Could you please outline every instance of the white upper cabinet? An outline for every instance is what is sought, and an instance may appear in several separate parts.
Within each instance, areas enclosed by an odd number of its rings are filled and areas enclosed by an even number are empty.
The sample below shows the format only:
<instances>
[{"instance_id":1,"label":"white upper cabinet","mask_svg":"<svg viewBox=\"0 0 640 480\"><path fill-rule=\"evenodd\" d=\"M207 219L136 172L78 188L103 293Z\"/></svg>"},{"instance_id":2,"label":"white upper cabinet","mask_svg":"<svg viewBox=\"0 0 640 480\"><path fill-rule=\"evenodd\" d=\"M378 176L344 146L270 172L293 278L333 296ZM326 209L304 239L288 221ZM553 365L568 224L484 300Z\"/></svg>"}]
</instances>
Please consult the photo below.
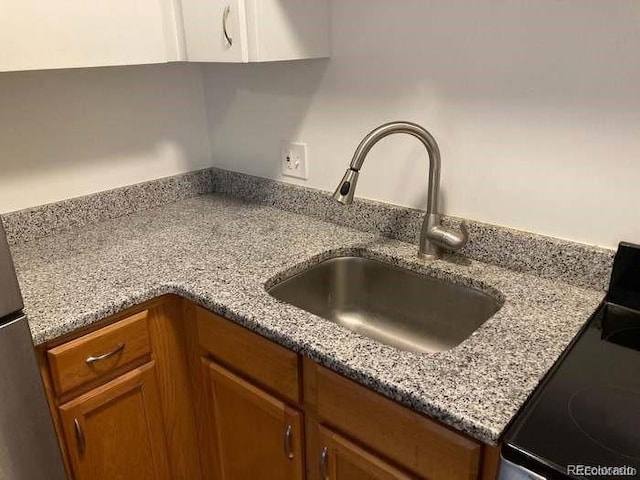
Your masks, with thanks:
<instances>
[{"instance_id":1,"label":"white upper cabinet","mask_svg":"<svg viewBox=\"0 0 640 480\"><path fill-rule=\"evenodd\" d=\"M329 0L181 0L187 60L201 62L258 62L328 57L330 53L329 30Z\"/></svg>"},{"instance_id":2,"label":"white upper cabinet","mask_svg":"<svg viewBox=\"0 0 640 480\"><path fill-rule=\"evenodd\" d=\"M156 63L178 60L180 56L175 4L178 0L0 0L0 71L46 69Z\"/></svg>"},{"instance_id":3,"label":"white upper cabinet","mask_svg":"<svg viewBox=\"0 0 640 480\"><path fill-rule=\"evenodd\" d=\"M323 57L329 56L329 0L8 0L0 0L0 71L32 70L159 63L174 61L228 62L270 61Z\"/></svg>"},{"instance_id":4,"label":"white upper cabinet","mask_svg":"<svg viewBox=\"0 0 640 480\"><path fill-rule=\"evenodd\" d=\"M248 54L245 1L241 0L181 0L186 52L186 60L190 61L241 62L248 62Z\"/></svg>"}]
</instances>

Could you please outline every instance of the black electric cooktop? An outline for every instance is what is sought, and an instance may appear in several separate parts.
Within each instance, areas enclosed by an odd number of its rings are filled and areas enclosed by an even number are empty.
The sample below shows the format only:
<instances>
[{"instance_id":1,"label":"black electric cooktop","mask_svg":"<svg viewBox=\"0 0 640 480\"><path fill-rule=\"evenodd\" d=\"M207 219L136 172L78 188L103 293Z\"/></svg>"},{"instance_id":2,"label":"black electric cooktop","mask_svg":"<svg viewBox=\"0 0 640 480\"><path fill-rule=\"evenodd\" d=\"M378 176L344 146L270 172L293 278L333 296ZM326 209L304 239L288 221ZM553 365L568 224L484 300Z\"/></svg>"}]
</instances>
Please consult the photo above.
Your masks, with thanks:
<instances>
[{"instance_id":1,"label":"black electric cooktop","mask_svg":"<svg viewBox=\"0 0 640 480\"><path fill-rule=\"evenodd\" d=\"M541 473L547 478L615 478L614 471L622 478L640 478L640 248L622 243L616 256L609 293L606 300L590 319L548 377L531 399L507 434L502 456L525 467L535 465L534 471ZM618 470L593 469L593 467L618 467Z\"/></svg>"}]
</instances>

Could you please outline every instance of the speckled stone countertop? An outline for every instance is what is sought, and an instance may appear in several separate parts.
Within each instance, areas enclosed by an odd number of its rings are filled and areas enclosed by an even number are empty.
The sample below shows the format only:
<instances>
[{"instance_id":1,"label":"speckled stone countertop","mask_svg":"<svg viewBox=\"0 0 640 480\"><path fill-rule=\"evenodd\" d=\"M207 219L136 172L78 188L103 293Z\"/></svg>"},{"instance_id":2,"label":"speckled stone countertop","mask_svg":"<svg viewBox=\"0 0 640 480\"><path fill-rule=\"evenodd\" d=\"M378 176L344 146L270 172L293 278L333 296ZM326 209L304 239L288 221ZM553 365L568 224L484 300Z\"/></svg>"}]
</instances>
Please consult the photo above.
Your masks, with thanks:
<instances>
[{"instance_id":1,"label":"speckled stone countertop","mask_svg":"<svg viewBox=\"0 0 640 480\"><path fill-rule=\"evenodd\" d=\"M416 261L416 246L304 216L219 195L205 195L18 245L12 248L34 340L39 344L159 295L173 293L184 297L264 335L394 399L485 442L496 443L511 419L602 299L604 293L455 256L424 264ZM450 351L431 354L404 352L358 335L335 324L272 298L264 287L313 263L339 254L355 254L394 263L413 270L482 289L505 303L500 310L468 339Z\"/></svg>"}]
</instances>

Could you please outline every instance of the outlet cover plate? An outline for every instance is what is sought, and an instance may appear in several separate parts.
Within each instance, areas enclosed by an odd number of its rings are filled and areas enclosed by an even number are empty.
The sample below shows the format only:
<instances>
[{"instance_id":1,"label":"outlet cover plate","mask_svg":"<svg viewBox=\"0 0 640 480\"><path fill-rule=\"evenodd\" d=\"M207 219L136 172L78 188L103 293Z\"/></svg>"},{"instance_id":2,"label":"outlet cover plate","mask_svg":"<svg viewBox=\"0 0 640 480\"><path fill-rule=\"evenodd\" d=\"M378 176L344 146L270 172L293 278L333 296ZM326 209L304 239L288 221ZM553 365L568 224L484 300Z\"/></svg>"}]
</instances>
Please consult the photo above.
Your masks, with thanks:
<instances>
[{"instance_id":1,"label":"outlet cover plate","mask_svg":"<svg viewBox=\"0 0 640 480\"><path fill-rule=\"evenodd\" d=\"M308 178L307 151L305 143L295 142L286 142L282 144L281 155L281 165L282 175L307 180Z\"/></svg>"}]
</instances>

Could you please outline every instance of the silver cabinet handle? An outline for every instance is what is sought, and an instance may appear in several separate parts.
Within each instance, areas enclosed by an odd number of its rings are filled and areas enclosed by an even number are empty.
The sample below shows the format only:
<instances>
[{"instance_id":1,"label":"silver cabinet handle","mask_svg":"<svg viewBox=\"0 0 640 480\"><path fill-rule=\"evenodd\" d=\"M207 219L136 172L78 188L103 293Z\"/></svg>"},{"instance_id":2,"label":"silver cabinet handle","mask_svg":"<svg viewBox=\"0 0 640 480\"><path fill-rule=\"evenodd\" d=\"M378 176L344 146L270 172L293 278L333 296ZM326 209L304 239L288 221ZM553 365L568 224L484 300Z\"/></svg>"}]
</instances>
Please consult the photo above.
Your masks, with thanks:
<instances>
[{"instance_id":1,"label":"silver cabinet handle","mask_svg":"<svg viewBox=\"0 0 640 480\"><path fill-rule=\"evenodd\" d=\"M83 455L85 451L86 447L85 438L83 430L81 425L78 419L76 417L74 420L74 424L76 436L78 444L78 448L81 455Z\"/></svg>"},{"instance_id":2,"label":"silver cabinet handle","mask_svg":"<svg viewBox=\"0 0 640 480\"><path fill-rule=\"evenodd\" d=\"M328 456L328 449L327 447L323 447L322 452L320 458L320 465L319 463L320 471L320 476L321 480L327 480L329 479L327 470Z\"/></svg>"},{"instance_id":3,"label":"silver cabinet handle","mask_svg":"<svg viewBox=\"0 0 640 480\"><path fill-rule=\"evenodd\" d=\"M233 40L229 35L227 29L227 23L231 8L230 5L226 5L226 6L223 12L222 23L223 30L224 36L230 47L233 45Z\"/></svg>"},{"instance_id":4,"label":"silver cabinet handle","mask_svg":"<svg viewBox=\"0 0 640 480\"><path fill-rule=\"evenodd\" d=\"M95 356L90 356L85 360L86 364L91 365L94 363L107 359L118 354L123 351L126 345L125 343L119 343L115 349L107 353L101 355Z\"/></svg>"},{"instance_id":5,"label":"silver cabinet handle","mask_svg":"<svg viewBox=\"0 0 640 480\"><path fill-rule=\"evenodd\" d=\"M284 452L288 459L293 459L294 455L292 451L292 427L291 425L287 425L284 435Z\"/></svg>"}]
</instances>

